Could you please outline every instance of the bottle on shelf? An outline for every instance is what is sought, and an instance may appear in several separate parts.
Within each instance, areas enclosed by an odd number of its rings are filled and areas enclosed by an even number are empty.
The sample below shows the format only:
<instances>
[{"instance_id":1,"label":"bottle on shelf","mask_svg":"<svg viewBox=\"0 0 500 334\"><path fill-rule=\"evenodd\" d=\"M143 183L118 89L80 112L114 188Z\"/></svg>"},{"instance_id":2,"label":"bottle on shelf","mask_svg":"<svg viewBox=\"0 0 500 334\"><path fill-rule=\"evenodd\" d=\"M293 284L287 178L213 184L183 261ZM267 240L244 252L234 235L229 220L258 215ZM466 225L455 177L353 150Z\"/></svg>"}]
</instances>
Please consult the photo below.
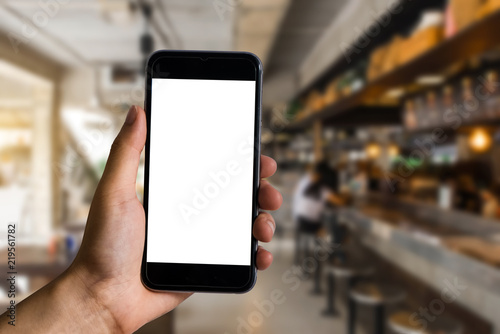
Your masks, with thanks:
<instances>
[{"instance_id":1,"label":"bottle on shelf","mask_svg":"<svg viewBox=\"0 0 500 334\"><path fill-rule=\"evenodd\" d=\"M403 115L404 119L404 123L407 130L415 130L417 127L417 117L415 112L414 103L411 99L410 99L405 102L404 113Z\"/></svg>"},{"instance_id":2,"label":"bottle on shelf","mask_svg":"<svg viewBox=\"0 0 500 334\"><path fill-rule=\"evenodd\" d=\"M486 72L484 84L484 95L487 97L484 101L484 111L487 118L492 119L500 117L500 85L498 76L498 72L494 70L490 70Z\"/></svg>"},{"instance_id":3,"label":"bottle on shelf","mask_svg":"<svg viewBox=\"0 0 500 334\"><path fill-rule=\"evenodd\" d=\"M444 124L445 123L451 115L449 114L453 114L457 112L456 108L454 106L454 93L453 86L448 84L443 87L443 88L441 96L441 102L439 103L439 107L441 111L441 120Z\"/></svg>"},{"instance_id":4,"label":"bottle on shelf","mask_svg":"<svg viewBox=\"0 0 500 334\"><path fill-rule=\"evenodd\" d=\"M417 128L426 128L430 126L429 117L426 106L425 100L424 100L423 96L416 96L414 100L415 111L417 122Z\"/></svg>"},{"instance_id":5,"label":"bottle on shelf","mask_svg":"<svg viewBox=\"0 0 500 334\"><path fill-rule=\"evenodd\" d=\"M460 104L461 102L462 115L465 122L470 122L474 120L481 119L483 115L482 116L481 110L478 103L479 103L478 99L474 95L473 81L470 76L465 76L461 81L461 95Z\"/></svg>"},{"instance_id":6,"label":"bottle on shelf","mask_svg":"<svg viewBox=\"0 0 500 334\"><path fill-rule=\"evenodd\" d=\"M428 114L428 118L429 126L434 126L439 125L440 121L440 111L437 104L436 94L435 92L431 90L426 95L426 107Z\"/></svg>"}]
</instances>

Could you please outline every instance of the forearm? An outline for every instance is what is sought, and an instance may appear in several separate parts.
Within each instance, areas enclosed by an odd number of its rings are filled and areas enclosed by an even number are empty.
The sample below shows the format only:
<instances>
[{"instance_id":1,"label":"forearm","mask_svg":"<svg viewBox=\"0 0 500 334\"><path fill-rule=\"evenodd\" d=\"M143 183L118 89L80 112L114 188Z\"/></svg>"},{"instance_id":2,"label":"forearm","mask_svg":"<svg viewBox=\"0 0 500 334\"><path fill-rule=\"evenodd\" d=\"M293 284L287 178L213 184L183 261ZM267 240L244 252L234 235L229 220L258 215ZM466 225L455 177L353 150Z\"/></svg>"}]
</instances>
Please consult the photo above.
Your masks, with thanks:
<instances>
[{"instance_id":1,"label":"forearm","mask_svg":"<svg viewBox=\"0 0 500 334\"><path fill-rule=\"evenodd\" d=\"M96 300L76 275L65 271L61 276L20 303L16 308L15 326L9 323L10 319L7 312L0 317L0 333L110 333L120 332L114 328L114 320L107 310L98 304Z\"/></svg>"},{"instance_id":2,"label":"forearm","mask_svg":"<svg viewBox=\"0 0 500 334\"><path fill-rule=\"evenodd\" d=\"M340 197L333 193L332 193L328 196L328 200L331 204L341 206L345 204L345 201Z\"/></svg>"}]
</instances>

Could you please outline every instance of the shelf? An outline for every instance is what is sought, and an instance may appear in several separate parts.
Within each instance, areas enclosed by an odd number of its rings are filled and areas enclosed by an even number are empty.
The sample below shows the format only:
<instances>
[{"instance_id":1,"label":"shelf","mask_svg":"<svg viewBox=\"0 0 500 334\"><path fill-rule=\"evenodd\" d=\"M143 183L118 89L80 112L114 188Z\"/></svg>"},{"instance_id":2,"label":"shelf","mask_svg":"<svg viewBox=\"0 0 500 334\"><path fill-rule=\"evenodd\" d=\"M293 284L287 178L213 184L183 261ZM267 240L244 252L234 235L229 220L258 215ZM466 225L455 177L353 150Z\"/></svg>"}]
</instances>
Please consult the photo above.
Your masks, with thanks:
<instances>
[{"instance_id":1,"label":"shelf","mask_svg":"<svg viewBox=\"0 0 500 334\"><path fill-rule=\"evenodd\" d=\"M497 130L500 125L500 118L488 118L484 117L484 118L475 119L471 120L466 120L462 122L459 128L455 128L448 126L444 123L436 124L430 126L422 127L414 129L404 129L404 133L408 135L413 135L428 134L437 128L442 129L448 137L449 136L459 132L463 132L467 133L467 131L473 128L478 127L485 129L492 132Z\"/></svg>"},{"instance_id":2,"label":"shelf","mask_svg":"<svg viewBox=\"0 0 500 334\"><path fill-rule=\"evenodd\" d=\"M465 61L492 49L500 44L500 34L495 33L500 30L500 11L497 11L480 21L475 23L459 32L454 36L448 39L409 62L378 78L366 84L364 88L336 102L322 110L311 115L300 121L291 123L285 130L289 131L300 130L309 126L316 120L326 120L363 105L368 101L379 97L389 89L413 83L418 76L437 73L458 62Z\"/></svg>"}]
</instances>

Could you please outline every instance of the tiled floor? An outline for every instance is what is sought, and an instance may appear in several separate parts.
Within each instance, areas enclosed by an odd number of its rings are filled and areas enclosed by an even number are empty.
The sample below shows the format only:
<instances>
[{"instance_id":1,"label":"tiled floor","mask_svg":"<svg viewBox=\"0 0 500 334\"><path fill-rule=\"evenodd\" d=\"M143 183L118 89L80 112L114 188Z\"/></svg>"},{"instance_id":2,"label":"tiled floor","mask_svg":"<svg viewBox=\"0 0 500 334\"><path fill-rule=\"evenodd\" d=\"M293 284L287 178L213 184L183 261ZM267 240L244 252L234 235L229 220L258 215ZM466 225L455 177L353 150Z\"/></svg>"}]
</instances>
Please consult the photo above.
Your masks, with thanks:
<instances>
[{"instance_id":1,"label":"tiled floor","mask_svg":"<svg viewBox=\"0 0 500 334\"><path fill-rule=\"evenodd\" d=\"M326 301L324 296L313 296L308 293L312 287L312 280L303 281L293 280L294 274L289 272L285 281L281 277L291 269L293 246L291 241L276 240L266 247L274 252L274 264L269 270L259 273L257 285L249 294L239 295L199 294L193 296L177 309L175 319L176 334L203 334L207 333L234 334L258 334L281 333L294 334L313 333L317 334L326 333L345 333L345 318L326 318L321 316L321 311L325 306ZM277 293L282 292L282 296L276 300L282 304L270 306L270 296L273 291ZM265 313L260 312L255 303L264 304L268 306Z\"/></svg>"}]
</instances>

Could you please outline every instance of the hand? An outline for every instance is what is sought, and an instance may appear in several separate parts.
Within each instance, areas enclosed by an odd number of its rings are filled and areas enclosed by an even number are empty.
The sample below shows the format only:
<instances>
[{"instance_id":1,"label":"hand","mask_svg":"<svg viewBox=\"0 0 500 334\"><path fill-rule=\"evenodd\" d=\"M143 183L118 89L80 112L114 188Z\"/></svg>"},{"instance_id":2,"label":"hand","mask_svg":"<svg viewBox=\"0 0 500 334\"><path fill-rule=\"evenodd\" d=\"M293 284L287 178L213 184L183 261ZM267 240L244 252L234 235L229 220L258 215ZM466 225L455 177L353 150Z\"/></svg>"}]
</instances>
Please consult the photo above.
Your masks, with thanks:
<instances>
[{"instance_id":1,"label":"hand","mask_svg":"<svg viewBox=\"0 0 500 334\"><path fill-rule=\"evenodd\" d=\"M131 333L146 323L173 309L188 297L190 293L153 292L145 288L141 282L140 271L145 235L145 215L143 207L137 198L135 186L140 155L145 144L147 128L145 112L140 107L132 107L120 132L113 144L106 167L93 199L81 248L75 260L68 270L55 281L20 304L18 308L19 326L29 318L37 316L37 303L46 311L50 307L59 311L52 321L63 318L82 325L70 332L115 332ZM281 194L266 181L261 179L258 199L260 208L267 210L277 210L282 202ZM269 213L260 213L254 224L253 234L258 241L269 242L274 234L275 222ZM271 176L277 169L276 162L272 158L261 156L261 176L265 178ZM263 270L269 267L272 261L272 254L259 246L256 262L258 269ZM66 328L52 323L43 328L44 319L32 320L39 323L35 328L40 332L66 332ZM61 306L56 300L61 296ZM0 323L0 331L4 329Z\"/></svg>"}]
</instances>

